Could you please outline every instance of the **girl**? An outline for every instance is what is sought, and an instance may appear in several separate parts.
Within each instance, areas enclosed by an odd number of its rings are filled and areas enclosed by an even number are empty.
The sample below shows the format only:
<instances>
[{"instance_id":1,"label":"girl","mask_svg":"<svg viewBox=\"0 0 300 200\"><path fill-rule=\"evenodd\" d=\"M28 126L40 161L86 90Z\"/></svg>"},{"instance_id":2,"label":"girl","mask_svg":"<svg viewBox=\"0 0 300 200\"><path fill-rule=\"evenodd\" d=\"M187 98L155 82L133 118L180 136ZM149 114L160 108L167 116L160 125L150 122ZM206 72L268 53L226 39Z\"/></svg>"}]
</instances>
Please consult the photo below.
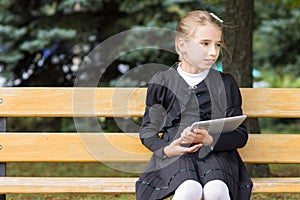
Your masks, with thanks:
<instances>
[{"instance_id":1,"label":"girl","mask_svg":"<svg viewBox=\"0 0 300 200\"><path fill-rule=\"evenodd\" d=\"M241 105L242 101L240 92L237 84L232 76L217 71L211 68L218 58L223 43L222 32L222 20L212 13L198 10L190 12L182 18L178 26L175 45L181 62L175 64L173 68L155 74L148 86L145 112L140 131L140 137L143 144L152 151L153 155L146 170L136 183L136 200L164 199L173 195L173 200L200 200L203 196L204 200L215 200L219 199L226 200L245 200L250 198L252 183L247 173L244 165L236 149L245 146L248 138L248 134L244 122L235 131L220 134L222 131L215 130L211 131L202 129L191 130L190 126L193 122L197 121L242 115Z\"/></svg>"}]
</instances>

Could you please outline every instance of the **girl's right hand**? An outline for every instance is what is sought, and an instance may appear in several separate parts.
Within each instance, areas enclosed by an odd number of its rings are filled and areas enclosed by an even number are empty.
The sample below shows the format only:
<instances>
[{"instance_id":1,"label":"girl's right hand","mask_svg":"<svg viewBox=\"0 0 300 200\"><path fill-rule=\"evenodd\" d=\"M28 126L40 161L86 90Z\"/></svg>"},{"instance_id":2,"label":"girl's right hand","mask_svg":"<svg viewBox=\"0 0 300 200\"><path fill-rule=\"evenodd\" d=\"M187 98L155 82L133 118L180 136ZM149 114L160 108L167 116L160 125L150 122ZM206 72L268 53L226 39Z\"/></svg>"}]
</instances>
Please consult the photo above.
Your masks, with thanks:
<instances>
[{"instance_id":1,"label":"girl's right hand","mask_svg":"<svg viewBox=\"0 0 300 200\"><path fill-rule=\"evenodd\" d=\"M164 151L165 155L169 157L180 156L187 153L193 153L200 149L203 144L202 143L196 144L190 147L186 147L182 146L181 145L183 141L182 141L183 139L181 138L179 138L175 140L167 146L165 147L163 151Z\"/></svg>"}]
</instances>

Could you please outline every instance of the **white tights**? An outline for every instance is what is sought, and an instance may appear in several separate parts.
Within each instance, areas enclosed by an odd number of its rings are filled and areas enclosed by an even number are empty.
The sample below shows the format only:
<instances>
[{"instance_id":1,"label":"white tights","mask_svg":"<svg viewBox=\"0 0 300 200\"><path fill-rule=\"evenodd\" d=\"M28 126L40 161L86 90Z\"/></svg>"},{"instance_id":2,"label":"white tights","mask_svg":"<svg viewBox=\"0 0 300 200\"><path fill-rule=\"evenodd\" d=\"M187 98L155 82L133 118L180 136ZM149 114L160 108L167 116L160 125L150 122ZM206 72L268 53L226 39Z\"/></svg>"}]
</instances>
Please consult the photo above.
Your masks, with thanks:
<instances>
[{"instance_id":1,"label":"white tights","mask_svg":"<svg viewBox=\"0 0 300 200\"><path fill-rule=\"evenodd\" d=\"M223 181L219 180L214 180L209 182L202 187L202 185L198 182L194 180L187 180L180 184L179 186L176 190L172 200L200 200L202 197L202 192L203 194L204 200L230 200L229 191L227 186Z\"/></svg>"}]
</instances>

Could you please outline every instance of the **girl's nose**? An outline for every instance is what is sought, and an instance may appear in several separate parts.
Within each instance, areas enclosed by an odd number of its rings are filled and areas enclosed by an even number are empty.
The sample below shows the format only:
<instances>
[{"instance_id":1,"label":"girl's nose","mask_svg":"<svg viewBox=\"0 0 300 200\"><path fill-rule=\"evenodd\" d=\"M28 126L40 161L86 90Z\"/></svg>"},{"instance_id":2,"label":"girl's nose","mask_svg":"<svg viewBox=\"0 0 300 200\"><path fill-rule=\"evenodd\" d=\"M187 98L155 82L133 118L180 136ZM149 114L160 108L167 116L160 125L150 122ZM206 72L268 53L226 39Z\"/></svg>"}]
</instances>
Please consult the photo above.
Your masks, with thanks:
<instances>
[{"instance_id":1,"label":"girl's nose","mask_svg":"<svg viewBox=\"0 0 300 200\"><path fill-rule=\"evenodd\" d=\"M211 55L216 55L218 51L217 47L214 45L210 45L208 50L208 54Z\"/></svg>"}]
</instances>

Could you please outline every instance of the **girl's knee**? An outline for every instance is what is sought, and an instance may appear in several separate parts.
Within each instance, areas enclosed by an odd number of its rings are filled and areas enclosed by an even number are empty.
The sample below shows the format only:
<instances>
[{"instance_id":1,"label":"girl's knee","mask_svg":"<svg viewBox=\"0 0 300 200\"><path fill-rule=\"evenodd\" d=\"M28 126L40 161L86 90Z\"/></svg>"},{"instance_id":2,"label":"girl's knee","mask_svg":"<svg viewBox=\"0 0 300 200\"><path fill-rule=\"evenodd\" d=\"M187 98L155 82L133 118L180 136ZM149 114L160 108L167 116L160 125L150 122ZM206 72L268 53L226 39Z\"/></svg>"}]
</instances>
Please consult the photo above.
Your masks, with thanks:
<instances>
[{"instance_id":1,"label":"girl's knee","mask_svg":"<svg viewBox=\"0 0 300 200\"><path fill-rule=\"evenodd\" d=\"M214 180L212 181L211 181L206 184L205 185L203 191L204 195L204 199L207 200L230 200L229 191L227 186L223 181L219 180Z\"/></svg>"},{"instance_id":2,"label":"girl's knee","mask_svg":"<svg viewBox=\"0 0 300 200\"><path fill-rule=\"evenodd\" d=\"M202 185L198 182L194 180L186 180L180 185L179 186L176 190L174 195L173 200L181 200L185 199L192 200L200 200L202 196Z\"/></svg>"}]
</instances>

